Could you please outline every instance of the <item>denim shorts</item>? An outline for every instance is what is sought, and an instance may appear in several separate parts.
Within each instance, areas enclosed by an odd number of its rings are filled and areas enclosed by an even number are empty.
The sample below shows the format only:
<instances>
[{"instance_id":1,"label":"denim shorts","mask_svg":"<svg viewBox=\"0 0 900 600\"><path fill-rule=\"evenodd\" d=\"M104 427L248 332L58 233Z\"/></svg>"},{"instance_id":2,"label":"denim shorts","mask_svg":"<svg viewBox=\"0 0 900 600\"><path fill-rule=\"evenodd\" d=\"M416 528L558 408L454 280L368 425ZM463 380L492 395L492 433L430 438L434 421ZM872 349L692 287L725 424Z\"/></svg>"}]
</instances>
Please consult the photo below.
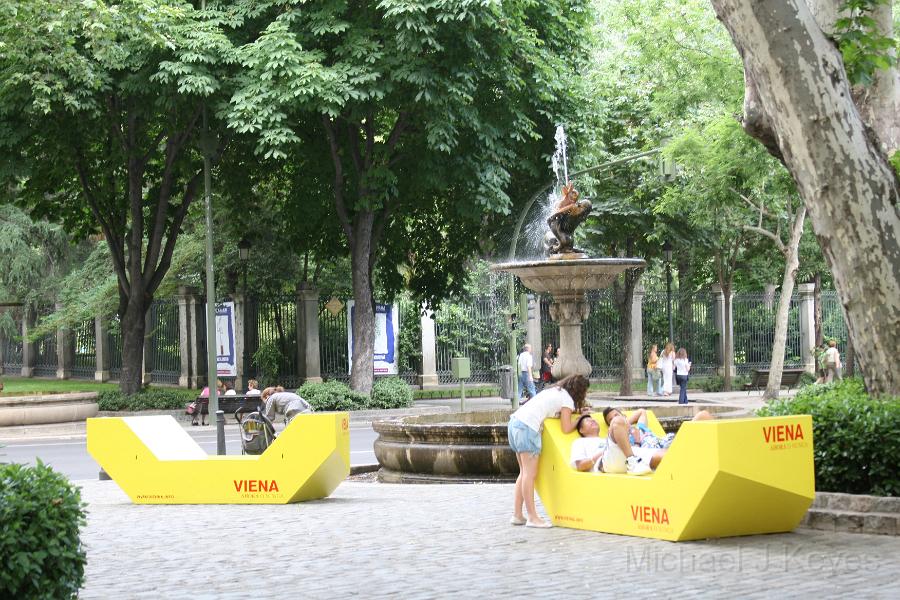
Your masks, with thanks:
<instances>
[{"instance_id":1,"label":"denim shorts","mask_svg":"<svg viewBox=\"0 0 900 600\"><path fill-rule=\"evenodd\" d=\"M524 423L514 417L510 419L508 426L508 438L510 447L517 453L527 452L536 456L540 455L542 447L541 442L541 434L536 432Z\"/></svg>"}]
</instances>

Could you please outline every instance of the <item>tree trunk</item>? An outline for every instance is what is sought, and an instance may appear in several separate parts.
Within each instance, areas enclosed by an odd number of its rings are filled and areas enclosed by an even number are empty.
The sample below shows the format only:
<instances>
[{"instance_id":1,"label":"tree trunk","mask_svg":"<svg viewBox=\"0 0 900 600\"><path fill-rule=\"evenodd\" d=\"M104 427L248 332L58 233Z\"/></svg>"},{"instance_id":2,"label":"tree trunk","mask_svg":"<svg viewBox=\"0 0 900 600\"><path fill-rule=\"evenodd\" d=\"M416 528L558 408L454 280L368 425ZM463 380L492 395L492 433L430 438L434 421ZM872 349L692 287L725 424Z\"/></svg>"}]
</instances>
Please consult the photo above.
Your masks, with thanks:
<instances>
[{"instance_id":1,"label":"tree trunk","mask_svg":"<svg viewBox=\"0 0 900 600\"><path fill-rule=\"evenodd\" d=\"M781 385L791 297L793 293L796 275L799 267L799 246L804 227L805 215L805 208L800 207L792 225L793 228L791 238L785 248L785 265L776 319L773 346L767 386L763 396L764 400L772 400L777 398Z\"/></svg>"},{"instance_id":2,"label":"tree trunk","mask_svg":"<svg viewBox=\"0 0 900 600\"><path fill-rule=\"evenodd\" d=\"M350 386L355 391L370 394L373 384L374 368L375 316L371 271L372 239L374 216L373 211L359 211L354 221L354 234L351 243L351 266L354 303L352 326L353 335Z\"/></svg>"},{"instance_id":3,"label":"tree trunk","mask_svg":"<svg viewBox=\"0 0 900 600\"><path fill-rule=\"evenodd\" d=\"M844 367L844 375L851 377L855 375L855 354L852 341L849 337L845 354Z\"/></svg>"},{"instance_id":4,"label":"tree trunk","mask_svg":"<svg viewBox=\"0 0 900 600\"><path fill-rule=\"evenodd\" d=\"M122 362L120 378L120 390L125 394L133 394L141 391L143 386L142 374L144 359L144 339L146 326L145 315L150 303L145 303L143 293L133 293L128 300L124 314L120 314L120 320L123 344L122 351Z\"/></svg>"},{"instance_id":5,"label":"tree trunk","mask_svg":"<svg viewBox=\"0 0 900 600\"><path fill-rule=\"evenodd\" d=\"M726 25L743 60L747 79L752 83L776 135L780 151L806 205L820 245L833 274L847 319L850 336L857 342L857 355L869 392L900 394L900 371L893 368L892 354L900 335L900 181L880 149L878 141L870 137L853 101L839 52L823 34L803 0L761 0L753 3L740 0L711 0L719 18Z\"/></svg>"},{"instance_id":6,"label":"tree trunk","mask_svg":"<svg viewBox=\"0 0 900 600\"><path fill-rule=\"evenodd\" d=\"M634 367L632 359L632 328L633 298L639 276L639 270L627 271L624 275L624 285L615 295L618 304L620 319L620 338L622 342L622 374L619 395L624 396L632 396L633 373Z\"/></svg>"}]
</instances>

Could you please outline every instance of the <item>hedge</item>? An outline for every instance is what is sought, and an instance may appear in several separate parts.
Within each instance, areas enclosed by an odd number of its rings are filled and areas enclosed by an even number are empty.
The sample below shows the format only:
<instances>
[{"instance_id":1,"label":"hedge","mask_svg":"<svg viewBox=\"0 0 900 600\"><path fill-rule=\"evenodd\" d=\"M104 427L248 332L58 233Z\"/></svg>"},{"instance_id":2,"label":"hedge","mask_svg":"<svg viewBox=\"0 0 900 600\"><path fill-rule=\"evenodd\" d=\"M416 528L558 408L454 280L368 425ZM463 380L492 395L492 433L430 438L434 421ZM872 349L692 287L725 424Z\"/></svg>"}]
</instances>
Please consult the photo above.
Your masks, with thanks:
<instances>
[{"instance_id":1,"label":"hedge","mask_svg":"<svg viewBox=\"0 0 900 600\"><path fill-rule=\"evenodd\" d=\"M893 496L900 496L900 472L897 468L897 458L900 454L900 397L875 399L866 393L861 379L846 379L832 384L814 384L802 388L795 397L777 401L757 411L760 416L795 414L810 414L813 418L813 432L816 487L820 491Z\"/></svg>"},{"instance_id":2,"label":"hedge","mask_svg":"<svg viewBox=\"0 0 900 600\"><path fill-rule=\"evenodd\" d=\"M399 378L395 377L381 378L374 383L368 408L379 409L404 408L412 405L413 401L413 393L408 384Z\"/></svg>"},{"instance_id":3,"label":"hedge","mask_svg":"<svg viewBox=\"0 0 900 600\"><path fill-rule=\"evenodd\" d=\"M79 489L71 484L66 478L38 460L37 466L0 463L0 542L0 598L75 598L83 582L86 553L79 536L80 527L85 524L85 506L81 500Z\"/></svg>"},{"instance_id":4,"label":"hedge","mask_svg":"<svg viewBox=\"0 0 900 600\"><path fill-rule=\"evenodd\" d=\"M196 399L199 391L174 388L149 388L135 394L127 395L118 390L100 391L98 397L98 405L100 411L130 411L153 410L167 410L184 409L188 403Z\"/></svg>"}]
</instances>

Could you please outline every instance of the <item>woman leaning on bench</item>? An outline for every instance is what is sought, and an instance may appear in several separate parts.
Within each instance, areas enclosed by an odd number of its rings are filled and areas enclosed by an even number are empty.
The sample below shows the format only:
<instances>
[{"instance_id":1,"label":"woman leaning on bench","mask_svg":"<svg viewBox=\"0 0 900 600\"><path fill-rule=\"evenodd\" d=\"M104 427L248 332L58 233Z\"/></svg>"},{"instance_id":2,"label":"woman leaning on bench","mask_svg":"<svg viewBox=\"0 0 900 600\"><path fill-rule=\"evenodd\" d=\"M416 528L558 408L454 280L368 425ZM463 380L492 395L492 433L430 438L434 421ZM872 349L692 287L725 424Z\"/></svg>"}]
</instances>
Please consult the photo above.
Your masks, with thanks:
<instances>
[{"instance_id":1,"label":"woman leaning on bench","mask_svg":"<svg viewBox=\"0 0 900 600\"><path fill-rule=\"evenodd\" d=\"M576 419L572 416L580 414L585 405L585 399L590 380L580 375L573 375L565 378L538 393L512 415L508 427L508 437L510 446L516 454L519 467L519 475L515 483L514 511L509 523L516 525L524 525L528 527L549 528L552 524L541 519L537 513L534 500L534 488L541 450L541 436L544 420L548 418L559 416L563 433L568 433L574 431ZM523 514L523 501L527 515L527 520Z\"/></svg>"}]
</instances>

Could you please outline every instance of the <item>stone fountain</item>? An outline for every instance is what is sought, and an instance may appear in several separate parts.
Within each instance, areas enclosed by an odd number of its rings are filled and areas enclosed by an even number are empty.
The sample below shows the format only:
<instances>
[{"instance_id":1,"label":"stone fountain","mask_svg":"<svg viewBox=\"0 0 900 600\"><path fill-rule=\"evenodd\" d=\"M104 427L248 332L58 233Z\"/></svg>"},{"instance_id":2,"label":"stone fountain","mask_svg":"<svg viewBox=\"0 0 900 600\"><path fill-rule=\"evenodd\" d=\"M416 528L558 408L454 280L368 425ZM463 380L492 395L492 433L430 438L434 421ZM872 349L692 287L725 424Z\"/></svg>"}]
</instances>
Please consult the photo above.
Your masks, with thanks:
<instances>
[{"instance_id":1,"label":"stone fountain","mask_svg":"<svg viewBox=\"0 0 900 600\"><path fill-rule=\"evenodd\" d=\"M645 266L645 261L638 258L590 258L583 252L574 247L574 230L589 216L592 206L589 200L581 199L570 182L562 188L559 201L547 222L549 230L544 238L544 246L549 256L543 260L500 263L492 266L490 270L508 272L519 277L525 286L535 292L551 294L550 317L560 328L559 354L552 368L552 376L557 379L576 374L590 376L592 368L582 352L581 327L589 315L589 305L585 297L586 291L608 288L617 276L627 270Z\"/></svg>"},{"instance_id":2,"label":"stone fountain","mask_svg":"<svg viewBox=\"0 0 900 600\"><path fill-rule=\"evenodd\" d=\"M626 270L643 267L646 263L640 258L591 258L574 246L574 231L591 214L592 202L581 198L568 178L565 151L565 135L560 126L556 133L557 151L553 157L553 165L561 190L550 195L549 215L546 219L547 230L543 237L544 259L494 264L490 270L507 272L519 277L525 286L534 291L552 294L551 317L560 326L560 349L551 371L556 380L576 373L588 377L593 369L583 354L580 328L589 315L589 305L585 297L586 291L608 288L617 276ZM424 482L513 481L519 472L514 452L508 446L506 427L511 410L450 414L422 417L403 417L374 422L373 427L379 436L374 445L375 455L382 467L379 473L380 480L390 482Z\"/></svg>"}]
</instances>

